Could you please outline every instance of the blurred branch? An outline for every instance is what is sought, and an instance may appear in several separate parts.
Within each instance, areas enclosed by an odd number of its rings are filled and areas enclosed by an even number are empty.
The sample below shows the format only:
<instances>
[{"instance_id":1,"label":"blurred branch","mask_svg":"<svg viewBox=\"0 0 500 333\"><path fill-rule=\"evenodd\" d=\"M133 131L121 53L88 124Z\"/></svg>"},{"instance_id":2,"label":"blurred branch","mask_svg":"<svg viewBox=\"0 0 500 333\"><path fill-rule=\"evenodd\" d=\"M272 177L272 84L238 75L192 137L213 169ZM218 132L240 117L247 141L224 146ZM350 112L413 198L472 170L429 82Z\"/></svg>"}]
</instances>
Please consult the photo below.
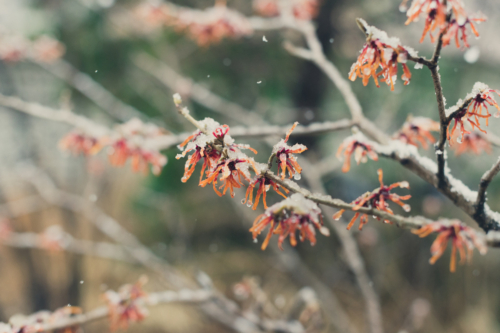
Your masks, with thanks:
<instances>
[{"instance_id":1,"label":"blurred branch","mask_svg":"<svg viewBox=\"0 0 500 333\"><path fill-rule=\"evenodd\" d=\"M143 120L147 118L144 114L133 107L121 101L100 84L93 80L91 76L81 72L63 59L59 59L50 63L36 62L36 63L53 75L64 81L92 101L100 108L114 118L124 122L135 117Z\"/></svg>"},{"instance_id":2,"label":"blurred branch","mask_svg":"<svg viewBox=\"0 0 500 333\"><path fill-rule=\"evenodd\" d=\"M176 292L174 291L167 291L149 294L145 297L136 301L142 304L142 305L153 306L172 303L188 303L195 304L210 301L213 296L212 292L203 289L199 290L194 290L182 289ZM108 307L102 306L84 314L77 315L67 318L60 319L54 323L40 324L37 328L37 332L47 332L67 328L65 327L77 326L101 319L106 318L110 313Z\"/></svg>"},{"instance_id":3,"label":"blurred branch","mask_svg":"<svg viewBox=\"0 0 500 333\"><path fill-rule=\"evenodd\" d=\"M46 107L36 103L27 102L15 97L6 96L0 94L0 105L44 119L64 123L83 130L90 135L99 138L114 132L112 130L89 119L67 110L59 110ZM289 130L290 125L285 126L266 126L244 127L233 127L231 130L231 136L236 137L255 137L283 135ZM304 135L317 134L349 128L353 125L353 122L345 119L333 122L324 122L312 123L306 126L298 126L291 135ZM171 134L159 136L155 138L145 139L144 145L150 148L160 150L168 149L181 143L193 133L189 133Z\"/></svg>"},{"instance_id":4,"label":"blurred branch","mask_svg":"<svg viewBox=\"0 0 500 333\"><path fill-rule=\"evenodd\" d=\"M38 195L34 195L11 201L0 205L0 218L6 218L10 219L29 214L40 210L46 206L46 204Z\"/></svg>"},{"instance_id":5,"label":"blurred branch","mask_svg":"<svg viewBox=\"0 0 500 333\"><path fill-rule=\"evenodd\" d=\"M104 213L101 209L82 197L58 189L49 177L40 170L31 165L21 165L18 169L20 176L34 185L41 196L50 203L81 214L94 224L99 230L112 239L123 246L126 251L136 260L143 265L164 278L167 283L179 289L196 287L193 283L189 281L163 259L155 255L132 234L122 227L116 220ZM277 320L269 320L252 315L241 314L237 305L215 290L212 301L201 306L202 310L215 320L238 332L248 333L274 331L295 333L304 331L301 325L295 322L289 322Z\"/></svg>"},{"instance_id":6,"label":"blurred branch","mask_svg":"<svg viewBox=\"0 0 500 333\"><path fill-rule=\"evenodd\" d=\"M366 270L365 264L352 233L345 229L344 225L333 220L328 218L331 227L335 230L344 251L345 259L352 272L353 272L362 295L365 300L367 312L367 318L371 332L383 332L382 313L380 301ZM306 161L302 161L302 165L305 178L313 191L318 192L324 196L326 191L318 173L314 172L314 167ZM333 210L326 208L326 215L333 216Z\"/></svg>"},{"instance_id":7,"label":"blurred branch","mask_svg":"<svg viewBox=\"0 0 500 333\"><path fill-rule=\"evenodd\" d=\"M65 232L63 238L57 241L57 246L61 248L53 249L49 248L44 241L46 236L44 234L40 234L27 232L23 233L9 232L6 237L0 239L0 244L14 248L27 249L25 248L44 250L48 250L55 253L62 251L83 255L91 256L106 259L110 259L130 263L136 263L138 262L129 256L122 246L104 242L97 242L75 239Z\"/></svg>"},{"instance_id":8,"label":"blurred branch","mask_svg":"<svg viewBox=\"0 0 500 333\"><path fill-rule=\"evenodd\" d=\"M174 92L180 93L183 97L186 96L191 98L198 103L208 108L213 111L240 122L243 119L256 123L260 123L262 119L254 113L241 107L240 105L226 100L217 95L202 85L197 83L189 78L181 76L166 64L144 53L142 53L132 58L134 65L155 78Z\"/></svg>"}]
</instances>

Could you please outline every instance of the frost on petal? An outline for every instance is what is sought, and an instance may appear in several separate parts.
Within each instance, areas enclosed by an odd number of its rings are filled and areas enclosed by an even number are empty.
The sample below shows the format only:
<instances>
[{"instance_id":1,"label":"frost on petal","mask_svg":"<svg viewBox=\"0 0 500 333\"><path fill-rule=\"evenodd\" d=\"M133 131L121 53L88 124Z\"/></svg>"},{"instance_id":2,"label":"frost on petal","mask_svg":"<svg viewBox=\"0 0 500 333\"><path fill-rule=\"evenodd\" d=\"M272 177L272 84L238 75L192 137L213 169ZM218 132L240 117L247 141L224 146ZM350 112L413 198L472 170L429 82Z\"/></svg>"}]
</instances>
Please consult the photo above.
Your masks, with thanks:
<instances>
[{"instance_id":1,"label":"frost on petal","mask_svg":"<svg viewBox=\"0 0 500 333\"><path fill-rule=\"evenodd\" d=\"M261 248L264 250L267 246L273 234L278 234L278 244L281 249L283 241L289 236L291 246L297 245L297 231L300 241L310 240L311 245L315 245L316 241L316 230L319 230L323 235L328 236L329 232L323 225L321 211L316 203L306 198L301 194L295 193L290 197L267 208L264 214L259 215L255 220L253 226L250 230L254 239L269 225L269 230Z\"/></svg>"}]
</instances>

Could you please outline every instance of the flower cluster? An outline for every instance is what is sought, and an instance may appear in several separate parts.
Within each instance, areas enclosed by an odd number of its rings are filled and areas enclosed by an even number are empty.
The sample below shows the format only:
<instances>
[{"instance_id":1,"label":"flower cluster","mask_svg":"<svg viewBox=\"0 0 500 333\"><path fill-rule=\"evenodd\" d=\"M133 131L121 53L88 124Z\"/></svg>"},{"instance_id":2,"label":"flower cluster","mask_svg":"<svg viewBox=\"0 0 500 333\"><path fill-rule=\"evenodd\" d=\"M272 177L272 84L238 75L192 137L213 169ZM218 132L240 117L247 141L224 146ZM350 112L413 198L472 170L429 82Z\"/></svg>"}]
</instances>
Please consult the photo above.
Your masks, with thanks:
<instances>
[{"instance_id":1,"label":"flower cluster","mask_svg":"<svg viewBox=\"0 0 500 333\"><path fill-rule=\"evenodd\" d=\"M82 309L74 306L66 306L61 308L60 308L53 312L47 311L40 311L27 316L18 314L11 317L8 324L4 323L0 323L0 332L5 333L20 333L38 332L42 331L45 325L50 325L65 321L74 316L82 314ZM65 333L75 333L80 331L78 326L68 326L62 331Z\"/></svg>"},{"instance_id":2,"label":"flower cluster","mask_svg":"<svg viewBox=\"0 0 500 333\"><path fill-rule=\"evenodd\" d=\"M364 86L368 84L370 77L372 77L377 87L379 87L379 77L382 82L386 82L394 91L394 85L396 81L398 73L398 64L402 64L403 72L402 79L405 85L410 84L411 74L406 63L409 56L416 57L417 53L411 47L402 46L399 39L394 37L388 37L387 33L367 24L364 20L358 18L358 23L367 36L367 40L357 60L352 66L349 75L350 81L355 81L357 77L362 78Z\"/></svg>"},{"instance_id":3,"label":"flower cluster","mask_svg":"<svg viewBox=\"0 0 500 333\"><path fill-rule=\"evenodd\" d=\"M281 171L281 178L284 179L286 175L286 172L288 169L289 177L290 178L294 177L294 179L299 180L302 169L297 162L297 158L292 154L298 154L304 152L308 148L301 144L296 144L292 146L288 146L287 143L290 135L295 128L299 124L296 121L291 128L286 134L285 139L281 139L277 144L273 146L272 156L275 156L278 164L278 171L277 173L279 176Z\"/></svg>"},{"instance_id":4,"label":"flower cluster","mask_svg":"<svg viewBox=\"0 0 500 333\"><path fill-rule=\"evenodd\" d=\"M481 133L473 132L472 133L463 135L462 144L450 146L455 150L455 155L460 155L467 152L471 152L477 155L481 154L483 151L488 153L488 154L492 152L491 144ZM455 135L450 142L457 139Z\"/></svg>"},{"instance_id":5,"label":"flower cluster","mask_svg":"<svg viewBox=\"0 0 500 333\"><path fill-rule=\"evenodd\" d=\"M409 145L418 146L419 142L423 148L426 149L428 148L428 142L435 143L436 139L432 136L431 131L439 131L440 127L439 123L428 118L422 117L412 117L410 116L399 131L393 137Z\"/></svg>"},{"instance_id":6,"label":"flower cluster","mask_svg":"<svg viewBox=\"0 0 500 333\"><path fill-rule=\"evenodd\" d=\"M405 24L407 25L418 20L421 16L425 17L425 24L423 33L420 42L423 42L428 32L432 43L436 42L433 34L436 30L439 34L443 34L443 46L448 46L451 40L455 37L457 48L460 48L460 40L462 40L465 47L469 47L467 40L466 28L468 24L473 32L476 36L480 36L472 22L480 23L486 20L482 15L468 16L462 4L461 0L413 0L412 4L407 11L408 18ZM448 17L450 7L453 16ZM461 37L458 36L461 32Z\"/></svg>"},{"instance_id":7,"label":"flower cluster","mask_svg":"<svg viewBox=\"0 0 500 333\"><path fill-rule=\"evenodd\" d=\"M355 205L353 209L355 212L361 208L377 209L392 214L394 213L389 207L388 201L391 201L401 206L406 212L410 211L410 206L402 202L401 200L407 200L411 198L411 195L401 196L390 191L398 187L410 189L407 181L398 182L388 186L383 184L383 172L381 168L376 172L378 172L380 187L371 192L366 193L355 200L350 204ZM360 221L359 230L368 222L368 215L356 212L347 227L348 230L350 230L359 216L361 215ZM345 208L333 215L333 220L339 220L345 211ZM391 222L385 219L384 223L389 223Z\"/></svg>"},{"instance_id":8,"label":"flower cluster","mask_svg":"<svg viewBox=\"0 0 500 333\"><path fill-rule=\"evenodd\" d=\"M185 171L181 181L185 182L190 178L194 171L197 163L203 159L203 164L200 176L199 185L203 187L212 183L215 192L221 197L229 190L231 197L235 197L234 188L241 188L246 180L248 183L245 199L241 202L256 209L262 195L264 205L267 209L266 193L271 187L279 194L286 197L280 190L280 185L264 175L275 156L278 164L278 175L280 171L283 180L287 169L290 177L300 175L301 169L293 154L299 153L307 149L305 146L297 144L290 147L286 144L292 131L297 126L296 122L287 133L286 138L275 145L268 165L255 162L253 158L248 157L242 150L247 149L256 154L258 153L247 144L236 144L229 134L229 126L221 125L209 117L201 121L192 120L199 129L178 146L183 152L177 155L177 159L184 157L189 153L185 166ZM174 102L181 112L190 118L188 109L182 106L182 100L180 95L174 94ZM253 191L257 186L258 188L254 203ZM218 181L224 182L217 188ZM256 174L252 178L251 170ZM287 193L287 189L282 189Z\"/></svg>"},{"instance_id":9,"label":"flower cluster","mask_svg":"<svg viewBox=\"0 0 500 333\"><path fill-rule=\"evenodd\" d=\"M105 147L109 148L108 154L110 163L114 166L123 166L130 158L133 171L147 174L150 166L154 175L158 175L167 161L166 157L156 149L147 147L147 140L153 139L161 136L164 134L163 130L152 124L146 124L137 118L133 118L128 122L118 126L111 133L95 135L86 132L82 130L76 130L68 134L60 141L59 145L61 149L70 151L75 155L82 154L86 156L95 154Z\"/></svg>"},{"instance_id":10,"label":"flower cluster","mask_svg":"<svg viewBox=\"0 0 500 333\"><path fill-rule=\"evenodd\" d=\"M180 158L185 157L187 153L193 152L188 158L185 165L185 172L182 181L186 182L193 173L197 163L203 158L203 164L201 172L199 185L203 187L212 183L216 193L221 196L229 189L232 197L234 197L234 188L240 188L242 184L242 178L249 182L251 177L249 168L254 165L253 160L244 154L240 149L248 149L255 153L258 153L247 145L235 144L233 139L228 133L230 128L226 125L221 125L210 118L207 118L197 123L206 130L202 131L198 130L184 141L178 148L184 149L183 154L178 154L176 158ZM224 181L220 188L224 187L222 194L216 187L218 180Z\"/></svg>"},{"instance_id":11,"label":"flower cluster","mask_svg":"<svg viewBox=\"0 0 500 333\"><path fill-rule=\"evenodd\" d=\"M44 35L32 42L21 35L11 35L0 35L0 59L9 62L15 62L27 59L39 62L49 63L62 57L65 52L65 48L63 44L49 36Z\"/></svg>"},{"instance_id":12,"label":"flower cluster","mask_svg":"<svg viewBox=\"0 0 500 333\"><path fill-rule=\"evenodd\" d=\"M304 20L310 20L316 17L319 11L319 4L318 0L291 0L291 5L293 14L297 19ZM253 3L254 10L260 15L270 17L280 16L280 10L278 0L254 0Z\"/></svg>"},{"instance_id":13,"label":"flower cluster","mask_svg":"<svg viewBox=\"0 0 500 333\"><path fill-rule=\"evenodd\" d=\"M344 162L342 169L342 172L347 172L350 170L351 156L354 155L355 162L359 165L360 162L366 163L369 156L373 161L378 161L378 156L371 145L365 142L365 138L359 134L355 134L344 139L344 140L339 147L336 155L340 160L342 157L342 151L344 156L343 158Z\"/></svg>"},{"instance_id":14,"label":"flower cluster","mask_svg":"<svg viewBox=\"0 0 500 333\"><path fill-rule=\"evenodd\" d=\"M148 311L140 301L147 295L142 289L143 285L147 282L147 278L141 277L138 282L132 285L128 284L121 287L118 292L110 290L105 292L104 297L109 311L110 325L111 332L120 328L127 329L130 322L137 322L143 320L148 315Z\"/></svg>"},{"instance_id":15,"label":"flower cluster","mask_svg":"<svg viewBox=\"0 0 500 333\"><path fill-rule=\"evenodd\" d=\"M463 142L465 134L472 134L465 129L464 121L467 121L473 129L476 128L485 133L487 132L481 128L479 121L481 118L485 118L485 125L488 126L488 120L491 115L488 110L488 106L494 106L498 111L495 115L495 117L500 116L500 108L494 98L493 94L495 93L500 96L500 91L492 89L487 85L480 82L476 82L473 87L472 92L467 95L465 101L459 100L456 105L445 111L450 120L450 124L447 131L450 144L452 144L451 138L459 125L460 128L461 136L456 138L458 142ZM454 125L450 131L451 124L454 120ZM482 113L484 109L485 114Z\"/></svg>"},{"instance_id":16,"label":"flower cluster","mask_svg":"<svg viewBox=\"0 0 500 333\"><path fill-rule=\"evenodd\" d=\"M290 244L295 247L297 243L296 235L296 231L299 231L299 241L309 240L312 246L316 244L316 234L315 229L318 229L325 236L329 236L329 230L323 226L321 211L315 202L307 199L301 194L296 193L288 198L267 208L264 214L259 215L254 222L251 230L254 240L269 225L269 231L261 247L263 251L267 246L272 235L279 234L278 244L282 250L282 244L286 237L290 237Z\"/></svg>"},{"instance_id":17,"label":"flower cluster","mask_svg":"<svg viewBox=\"0 0 500 333\"><path fill-rule=\"evenodd\" d=\"M425 237L433 233L437 233L439 234L431 247L432 258L428 261L433 264L441 257L446 249L449 240L451 241L452 249L450 264L450 271L455 273L456 267L456 253L458 249L460 256L460 263L464 264L466 260L470 261L472 257L473 248L477 248L480 253L485 255L487 248L484 239L472 229L457 220L444 220L425 225L419 229L411 231L421 237Z\"/></svg>"}]
</instances>

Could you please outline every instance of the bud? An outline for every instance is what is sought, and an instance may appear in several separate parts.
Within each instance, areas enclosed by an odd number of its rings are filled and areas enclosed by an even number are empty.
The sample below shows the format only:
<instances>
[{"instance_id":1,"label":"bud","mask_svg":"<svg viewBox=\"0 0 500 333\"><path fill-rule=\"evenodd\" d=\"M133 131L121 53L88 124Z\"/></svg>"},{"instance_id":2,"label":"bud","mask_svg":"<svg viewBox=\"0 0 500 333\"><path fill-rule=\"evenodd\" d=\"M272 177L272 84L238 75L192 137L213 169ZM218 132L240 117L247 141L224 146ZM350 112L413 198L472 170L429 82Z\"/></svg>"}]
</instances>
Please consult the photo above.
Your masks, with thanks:
<instances>
[{"instance_id":1,"label":"bud","mask_svg":"<svg viewBox=\"0 0 500 333\"><path fill-rule=\"evenodd\" d=\"M173 96L173 100L175 105L178 107L182 104L182 99L179 93L175 93Z\"/></svg>"}]
</instances>

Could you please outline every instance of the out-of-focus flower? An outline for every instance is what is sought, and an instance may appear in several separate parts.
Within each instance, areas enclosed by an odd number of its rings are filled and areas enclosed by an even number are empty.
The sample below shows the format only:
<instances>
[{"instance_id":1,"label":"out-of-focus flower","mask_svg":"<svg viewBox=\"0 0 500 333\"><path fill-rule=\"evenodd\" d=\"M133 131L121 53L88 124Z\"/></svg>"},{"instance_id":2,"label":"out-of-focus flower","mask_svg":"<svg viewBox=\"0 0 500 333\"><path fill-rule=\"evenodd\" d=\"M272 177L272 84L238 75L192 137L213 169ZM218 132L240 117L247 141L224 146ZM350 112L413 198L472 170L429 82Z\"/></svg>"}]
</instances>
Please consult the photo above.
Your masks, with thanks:
<instances>
[{"instance_id":1,"label":"out-of-focus flower","mask_svg":"<svg viewBox=\"0 0 500 333\"><path fill-rule=\"evenodd\" d=\"M472 22L483 22L487 19L481 14L473 16L468 16L464 8L461 0L413 0L411 7L407 11L408 19L405 24L409 24L418 20L420 16L425 16L425 27L420 42L424 42L423 41L428 32L432 43L436 42L433 33L437 30L438 33L443 33L443 47L450 44L451 39L455 38L457 48L460 48L460 38L463 42L465 47L470 47L467 41L466 26L470 25L472 31L478 38L479 34ZM450 9L453 14L453 18L447 18ZM461 37L458 36L461 31Z\"/></svg>"},{"instance_id":2,"label":"out-of-focus flower","mask_svg":"<svg viewBox=\"0 0 500 333\"><path fill-rule=\"evenodd\" d=\"M293 176L296 180L300 179L300 174L302 169L298 163L296 158L293 154L303 153L308 148L301 144L296 144L292 146L288 146L287 143L290 135L295 128L299 124L296 121L291 128L287 133L285 139L281 139L277 144L273 146L272 154L276 157L278 165L278 171L277 173L279 177L281 171L281 178L284 179L286 175L286 171L288 170L289 178Z\"/></svg>"},{"instance_id":3,"label":"out-of-focus flower","mask_svg":"<svg viewBox=\"0 0 500 333\"><path fill-rule=\"evenodd\" d=\"M319 0L290 0L292 8L293 15L298 19L305 20L310 20L317 16L319 9ZM272 17L280 15L280 11L279 7L278 0L253 0L253 6L254 10L260 15L265 16Z\"/></svg>"},{"instance_id":4,"label":"out-of-focus flower","mask_svg":"<svg viewBox=\"0 0 500 333\"><path fill-rule=\"evenodd\" d=\"M2 34L0 37L0 59L9 62L15 62L27 59L33 60L39 62L49 63L62 57L65 52L65 46L57 40L51 37L44 35L33 41L31 41L21 35L13 34Z\"/></svg>"},{"instance_id":5,"label":"out-of-focus flower","mask_svg":"<svg viewBox=\"0 0 500 333\"><path fill-rule=\"evenodd\" d=\"M139 172L145 174L147 174L149 170L149 165L151 165L151 169L154 175L159 175L162 169L167 162L167 158L158 151L149 150L145 150L140 147L131 145L127 139L123 138L113 143L110 148L109 159L112 166L123 166L130 157L131 161L131 165L134 172Z\"/></svg>"},{"instance_id":6,"label":"out-of-focus flower","mask_svg":"<svg viewBox=\"0 0 500 333\"><path fill-rule=\"evenodd\" d=\"M48 250L56 252L60 251L67 247L69 240L69 235L65 232L61 226L57 225L52 225L45 230L39 237L40 246Z\"/></svg>"},{"instance_id":7,"label":"out-of-focus flower","mask_svg":"<svg viewBox=\"0 0 500 333\"><path fill-rule=\"evenodd\" d=\"M32 53L33 51L33 56L36 61L48 63L52 62L62 57L66 50L65 46L57 40L51 37L45 35L38 38L33 44Z\"/></svg>"},{"instance_id":8,"label":"out-of-focus flower","mask_svg":"<svg viewBox=\"0 0 500 333\"><path fill-rule=\"evenodd\" d=\"M440 127L439 123L431 119L422 117L414 117L416 118L410 116L399 131L393 137L407 144L413 145L418 147L418 143L420 143L424 149L428 149L428 142L433 143L437 140L432 136L431 131L439 131Z\"/></svg>"},{"instance_id":9,"label":"out-of-focus flower","mask_svg":"<svg viewBox=\"0 0 500 333\"><path fill-rule=\"evenodd\" d=\"M446 25L447 7L443 0L413 0L411 5L407 12L408 20L404 23L407 25L412 22L417 21L420 16L425 16L425 25L423 33L420 42L424 42L423 41L428 31L432 42L434 43L435 39L432 34L437 28L439 31Z\"/></svg>"},{"instance_id":10,"label":"out-of-focus flower","mask_svg":"<svg viewBox=\"0 0 500 333\"><path fill-rule=\"evenodd\" d=\"M148 311L139 301L147 295L143 290L143 285L147 282L147 278L143 277L133 285L125 285L120 288L118 292L110 290L104 294L104 298L107 304L109 312L110 324L111 331L114 331L120 328L127 329L130 322L137 322L143 320L148 315Z\"/></svg>"},{"instance_id":11,"label":"out-of-focus flower","mask_svg":"<svg viewBox=\"0 0 500 333\"><path fill-rule=\"evenodd\" d=\"M246 18L239 13L226 7L225 2L219 1L215 6L202 11L198 10L184 9L179 11L176 16L172 16L168 24L173 26L179 30L185 30L189 36L197 42L201 46L207 46L211 44L218 43L225 38L230 38L237 39L251 34L252 30L251 26Z\"/></svg>"},{"instance_id":12,"label":"out-of-focus flower","mask_svg":"<svg viewBox=\"0 0 500 333\"><path fill-rule=\"evenodd\" d=\"M476 231L457 220L444 220L425 225L419 229L411 231L421 237L425 237L433 233L437 233L439 234L431 247L432 258L428 261L433 264L441 257L446 249L449 240L451 241L452 249L450 264L450 271L455 273L456 267L456 253L458 249L460 257L460 263L464 264L466 260L470 262L473 250L476 247L481 254L485 254L487 251L487 247L484 238L480 236Z\"/></svg>"},{"instance_id":13,"label":"out-of-focus flower","mask_svg":"<svg viewBox=\"0 0 500 333\"><path fill-rule=\"evenodd\" d=\"M63 321L75 316L82 314L82 310L80 307L72 306L67 306L60 308L53 312L49 319L49 323L54 324L58 323L59 321ZM77 325L71 325L56 331L58 333L83 333L83 330Z\"/></svg>"},{"instance_id":14,"label":"out-of-focus flower","mask_svg":"<svg viewBox=\"0 0 500 333\"><path fill-rule=\"evenodd\" d=\"M153 27L158 27L166 24L170 18L170 13L167 5L163 3L142 2L134 9L134 13L140 21L145 23Z\"/></svg>"},{"instance_id":15,"label":"out-of-focus flower","mask_svg":"<svg viewBox=\"0 0 500 333\"><path fill-rule=\"evenodd\" d=\"M4 240L8 239L12 232L12 227L9 220L6 218L0 217L0 240Z\"/></svg>"},{"instance_id":16,"label":"out-of-focus flower","mask_svg":"<svg viewBox=\"0 0 500 333\"><path fill-rule=\"evenodd\" d=\"M60 140L59 145L60 149L69 151L76 156L82 154L86 156L93 155L100 151L102 149L102 145L97 138L91 136L79 131L74 131L69 133L64 137Z\"/></svg>"},{"instance_id":17,"label":"out-of-focus flower","mask_svg":"<svg viewBox=\"0 0 500 333\"><path fill-rule=\"evenodd\" d=\"M133 172L140 172L144 174L148 173L150 164L153 174L159 175L162 169L167 162L167 158L158 151L153 149L150 149L145 146L145 141L149 139L153 139L164 134L165 131L153 124L147 124L136 118L134 118L129 121L116 127L112 137L108 137L103 139L110 147L109 152L109 161L114 166L123 166L130 157Z\"/></svg>"},{"instance_id":18,"label":"out-of-focus flower","mask_svg":"<svg viewBox=\"0 0 500 333\"><path fill-rule=\"evenodd\" d=\"M30 46L30 42L25 38L21 36L17 35L6 35L4 36L0 36L0 59L7 62L16 62L25 59L28 55L28 51Z\"/></svg>"},{"instance_id":19,"label":"out-of-focus flower","mask_svg":"<svg viewBox=\"0 0 500 333\"><path fill-rule=\"evenodd\" d=\"M464 153L469 152L479 155L483 152L490 154L492 150L490 142L481 134L476 132L472 132L472 133L464 135L462 141L459 145L452 145L451 148L455 150L455 155L460 155ZM457 139L456 135L450 140L453 141Z\"/></svg>"},{"instance_id":20,"label":"out-of-focus flower","mask_svg":"<svg viewBox=\"0 0 500 333\"><path fill-rule=\"evenodd\" d=\"M405 85L409 84L411 78L411 74L406 63L409 56L417 57L416 51L409 47L402 46L399 39L394 37L389 38L387 33L367 24L364 20L358 18L358 23L368 37L366 42L357 60L352 66L349 75L350 81L355 81L357 77L361 77L365 86L368 84L370 77L373 77L376 86L379 87L378 81L380 76L382 82L386 82L394 91L394 85L396 81L398 72L398 64L402 64L403 72L402 79ZM379 68L381 69L378 73Z\"/></svg>"},{"instance_id":21,"label":"out-of-focus flower","mask_svg":"<svg viewBox=\"0 0 500 333\"><path fill-rule=\"evenodd\" d=\"M373 161L378 161L378 156L371 145L367 143L362 142L362 137L358 135L353 135L346 138L341 144L338 149L336 156L341 160L342 152L343 151L344 158L343 156L344 163L342 168L342 172L348 172L350 169L351 157L354 153L354 158L358 166L360 162L366 163L369 156Z\"/></svg>"},{"instance_id":22,"label":"out-of-focus flower","mask_svg":"<svg viewBox=\"0 0 500 333\"><path fill-rule=\"evenodd\" d=\"M362 208L366 208L377 209L392 214L394 213L389 207L388 201L391 201L401 206L406 212L410 211L410 206L401 201L411 199L411 195L401 196L390 191L398 187L403 188L409 188L409 185L407 181L398 182L388 186L383 184L383 172L381 168L377 172L379 177L380 187L371 192L367 192L352 202L351 204L355 205L352 211L356 211ZM347 227L347 230L350 230L359 216L361 215L359 229L360 231L368 221L368 215L356 212ZM333 219L338 221L346 209L342 209L333 215ZM385 219L384 223L392 223Z\"/></svg>"},{"instance_id":23,"label":"out-of-focus flower","mask_svg":"<svg viewBox=\"0 0 500 333\"><path fill-rule=\"evenodd\" d=\"M467 41L467 37L466 28L468 24L476 37L479 37L479 34L474 25L473 22L477 22L477 23L486 21L485 17L481 15L476 16L468 17L463 20L463 23L456 19L451 20L445 33L443 36L443 47L449 45L451 40L455 38L456 47L460 49L460 40L462 40L465 48L467 48L470 46ZM459 33L461 33L461 37L459 37Z\"/></svg>"},{"instance_id":24,"label":"out-of-focus flower","mask_svg":"<svg viewBox=\"0 0 500 333\"><path fill-rule=\"evenodd\" d=\"M254 240L269 225L269 231L262 245L262 251L266 248L273 233L279 235L278 242L279 247L282 248L282 244L286 237L290 237L290 244L295 247L297 243L296 236L296 231L299 231L299 237L300 241L309 240L312 246L316 244L316 236L315 229L318 229L325 236L329 236L329 230L323 226L321 211L315 202L307 199L301 194L296 193L286 199L269 207L264 214L259 215L254 222L251 230Z\"/></svg>"}]
</instances>

